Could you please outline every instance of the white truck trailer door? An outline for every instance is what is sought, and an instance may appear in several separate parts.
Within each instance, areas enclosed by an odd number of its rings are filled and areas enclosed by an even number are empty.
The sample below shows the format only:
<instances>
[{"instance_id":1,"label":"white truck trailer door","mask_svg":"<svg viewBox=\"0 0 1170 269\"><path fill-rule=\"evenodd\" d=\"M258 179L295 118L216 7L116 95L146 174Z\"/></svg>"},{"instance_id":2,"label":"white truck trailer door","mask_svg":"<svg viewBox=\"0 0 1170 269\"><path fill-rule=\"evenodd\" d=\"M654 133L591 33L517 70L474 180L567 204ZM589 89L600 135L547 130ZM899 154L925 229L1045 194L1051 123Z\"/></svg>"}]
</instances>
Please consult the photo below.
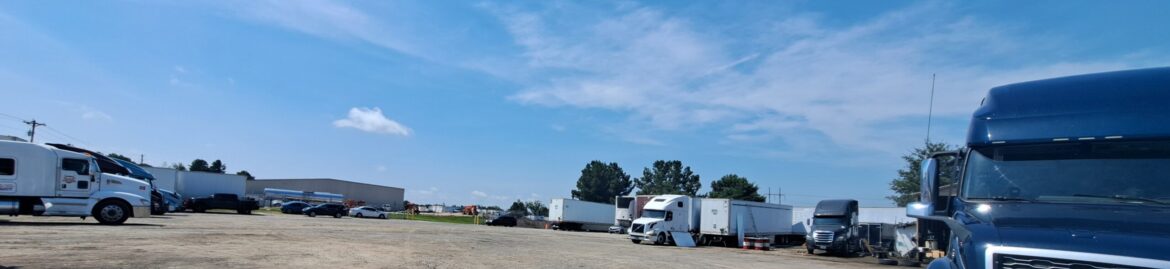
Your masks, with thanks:
<instances>
[{"instance_id":1,"label":"white truck trailer door","mask_svg":"<svg viewBox=\"0 0 1170 269\"><path fill-rule=\"evenodd\" d=\"M89 197L91 193L97 189L97 183L95 175L95 170L96 166L90 159L72 158L61 158L61 167L58 173L57 184L57 197Z\"/></svg>"}]
</instances>

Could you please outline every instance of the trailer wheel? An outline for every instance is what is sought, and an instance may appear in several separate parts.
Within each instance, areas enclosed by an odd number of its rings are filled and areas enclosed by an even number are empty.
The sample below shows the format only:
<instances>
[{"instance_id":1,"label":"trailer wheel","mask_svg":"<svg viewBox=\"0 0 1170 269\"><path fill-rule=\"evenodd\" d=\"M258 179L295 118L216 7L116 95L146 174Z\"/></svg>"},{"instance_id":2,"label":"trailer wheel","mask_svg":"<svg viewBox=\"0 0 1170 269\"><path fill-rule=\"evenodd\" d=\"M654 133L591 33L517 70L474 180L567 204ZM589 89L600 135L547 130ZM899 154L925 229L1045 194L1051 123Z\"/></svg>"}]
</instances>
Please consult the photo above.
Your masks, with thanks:
<instances>
[{"instance_id":1,"label":"trailer wheel","mask_svg":"<svg viewBox=\"0 0 1170 269\"><path fill-rule=\"evenodd\" d=\"M632 243L637 244L641 244L642 240L636 239L631 239Z\"/></svg>"},{"instance_id":2,"label":"trailer wheel","mask_svg":"<svg viewBox=\"0 0 1170 269\"><path fill-rule=\"evenodd\" d=\"M317 212L311 211L307 214L310 217L316 217L317 214L315 213Z\"/></svg>"},{"instance_id":3,"label":"trailer wheel","mask_svg":"<svg viewBox=\"0 0 1170 269\"><path fill-rule=\"evenodd\" d=\"M117 201L111 201L109 200L100 202L94 207L91 213L101 224L110 225L116 225L124 223L129 217L131 211L129 206L123 202Z\"/></svg>"},{"instance_id":4,"label":"trailer wheel","mask_svg":"<svg viewBox=\"0 0 1170 269\"><path fill-rule=\"evenodd\" d=\"M251 214L251 210L249 209L240 209L236 211L238 212L236 213L240 214L249 215Z\"/></svg>"}]
</instances>

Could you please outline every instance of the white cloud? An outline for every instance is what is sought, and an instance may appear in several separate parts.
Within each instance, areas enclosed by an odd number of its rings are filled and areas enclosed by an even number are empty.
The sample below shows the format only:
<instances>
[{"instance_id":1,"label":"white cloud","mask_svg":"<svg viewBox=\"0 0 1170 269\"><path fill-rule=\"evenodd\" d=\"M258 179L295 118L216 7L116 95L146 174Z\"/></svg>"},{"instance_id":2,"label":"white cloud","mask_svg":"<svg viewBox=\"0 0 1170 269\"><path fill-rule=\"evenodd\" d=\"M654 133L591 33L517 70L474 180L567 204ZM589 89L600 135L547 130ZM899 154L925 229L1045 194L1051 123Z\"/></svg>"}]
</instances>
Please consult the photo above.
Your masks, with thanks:
<instances>
[{"instance_id":1,"label":"white cloud","mask_svg":"<svg viewBox=\"0 0 1170 269\"><path fill-rule=\"evenodd\" d=\"M375 168L376 171L379 172L384 172L388 170L388 168L384 165L377 165Z\"/></svg>"},{"instance_id":2,"label":"white cloud","mask_svg":"<svg viewBox=\"0 0 1170 269\"><path fill-rule=\"evenodd\" d=\"M1136 59L1072 62L1029 61L1028 54L1047 53L1049 43L1011 32L992 21L954 14L948 5L927 3L883 14L871 20L841 27L823 26L816 15L798 14L764 24L773 26L757 36L722 36L719 32L651 8L637 7L585 24L558 23L564 18L542 16L556 12L523 12L502 8L489 8L505 25L523 51L524 67L515 72L544 73L544 78L521 82L526 88L509 99L524 104L558 107L597 108L628 113L629 119L663 131L720 128L732 143L755 143L780 140L794 151L825 151L831 148L897 154L922 141L932 73L939 73L934 116L961 120L975 108L988 88L1001 84L1055 76L1126 68L1157 61ZM630 143L653 145L665 144L647 135L624 132L606 132ZM731 46L727 40L758 40L748 46ZM1009 66L996 65L997 61L1020 62Z\"/></svg>"},{"instance_id":3,"label":"white cloud","mask_svg":"<svg viewBox=\"0 0 1170 269\"><path fill-rule=\"evenodd\" d=\"M433 195L438 192L439 189L436 187L429 187L428 189L418 190L412 190L415 192L422 195L428 196Z\"/></svg>"},{"instance_id":4,"label":"white cloud","mask_svg":"<svg viewBox=\"0 0 1170 269\"><path fill-rule=\"evenodd\" d=\"M82 105L79 109L83 111L82 118L88 120L102 120L109 121L114 119L108 114L99 110L86 106Z\"/></svg>"},{"instance_id":5,"label":"white cloud","mask_svg":"<svg viewBox=\"0 0 1170 269\"><path fill-rule=\"evenodd\" d=\"M409 128L399 123L384 116L380 108L363 108L355 107L350 109L347 118L334 121L333 126L340 128L353 128L367 132L393 135L410 136L413 131Z\"/></svg>"},{"instance_id":6,"label":"white cloud","mask_svg":"<svg viewBox=\"0 0 1170 269\"><path fill-rule=\"evenodd\" d=\"M479 198L486 198L490 196L486 193L481 191L475 190L471 192L472 195Z\"/></svg>"}]
</instances>

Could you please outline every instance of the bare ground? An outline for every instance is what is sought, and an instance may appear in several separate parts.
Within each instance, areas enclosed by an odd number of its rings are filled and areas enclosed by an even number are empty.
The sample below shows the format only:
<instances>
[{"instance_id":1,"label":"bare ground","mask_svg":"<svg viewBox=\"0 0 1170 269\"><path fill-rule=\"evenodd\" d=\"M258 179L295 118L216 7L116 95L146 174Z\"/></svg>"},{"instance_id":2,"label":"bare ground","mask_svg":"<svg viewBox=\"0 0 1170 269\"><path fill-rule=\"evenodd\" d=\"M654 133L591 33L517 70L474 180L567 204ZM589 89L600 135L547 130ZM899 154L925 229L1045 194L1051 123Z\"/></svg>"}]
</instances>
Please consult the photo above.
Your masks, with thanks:
<instances>
[{"instance_id":1,"label":"bare ground","mask_svg":"<svg viewBox=\"0 0 1170 269\"><path fill-rule=\"evenodd\" d=\"M716 247L684 248L634 244L620 235L519 228L510 228L414 221L320 217L315 218L293 215L241 215L226 213L174 213L152 218L134 218L120 226L97 225L96 220L60 217L0 217L0 268L265 268L580 268L642 268L653 267L676 268L891 268L879 265L871 258L848 258L803 255L800 247L768 251L754 251Z\"/></svg>"}]
</instances>

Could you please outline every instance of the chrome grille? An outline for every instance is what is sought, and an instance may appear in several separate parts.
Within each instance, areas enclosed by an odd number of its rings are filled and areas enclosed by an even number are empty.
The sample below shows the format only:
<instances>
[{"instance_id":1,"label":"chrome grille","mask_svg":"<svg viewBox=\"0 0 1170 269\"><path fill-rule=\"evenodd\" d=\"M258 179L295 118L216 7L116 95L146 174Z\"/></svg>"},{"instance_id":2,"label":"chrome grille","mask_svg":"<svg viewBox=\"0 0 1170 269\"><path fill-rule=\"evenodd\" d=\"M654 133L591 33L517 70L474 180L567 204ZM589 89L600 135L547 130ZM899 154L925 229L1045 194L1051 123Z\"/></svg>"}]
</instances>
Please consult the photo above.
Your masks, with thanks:
<instances>
[{"instance_id":1,"label":"chrome grille","mask_svg":"<svg viewBox=\"0 0 1170 269\"><path fill-rule=\"evenodd\" d=\"M828 231L815 231L814 234L814 242L817 243L832 243L834 236L834 232Z\"/></svg>"},{"instance_id":2,"label":"chrome grille","mask_svg":"<svg viewBox=\"0 0 1170 269\"><path fill-rule=\"evenodd\" d=\"M631 227L631 234L636 233L643 233L644 231L644 225L642 224L633 224Z\"/></svg>"},{"instance_id":3,"label":"chrome grille","mask_svg":"<svg viewBox=\"0 0 1170 269\"><path fill-rule=\"evenodd\" d=\"M1097 262L1083 261L1063 259L1018 255L996 254L993 256L994 262L993 268L1000 269L1097 269L1141 269L1146 267L1139 267Z\"/></svg>"}]
</instances>

